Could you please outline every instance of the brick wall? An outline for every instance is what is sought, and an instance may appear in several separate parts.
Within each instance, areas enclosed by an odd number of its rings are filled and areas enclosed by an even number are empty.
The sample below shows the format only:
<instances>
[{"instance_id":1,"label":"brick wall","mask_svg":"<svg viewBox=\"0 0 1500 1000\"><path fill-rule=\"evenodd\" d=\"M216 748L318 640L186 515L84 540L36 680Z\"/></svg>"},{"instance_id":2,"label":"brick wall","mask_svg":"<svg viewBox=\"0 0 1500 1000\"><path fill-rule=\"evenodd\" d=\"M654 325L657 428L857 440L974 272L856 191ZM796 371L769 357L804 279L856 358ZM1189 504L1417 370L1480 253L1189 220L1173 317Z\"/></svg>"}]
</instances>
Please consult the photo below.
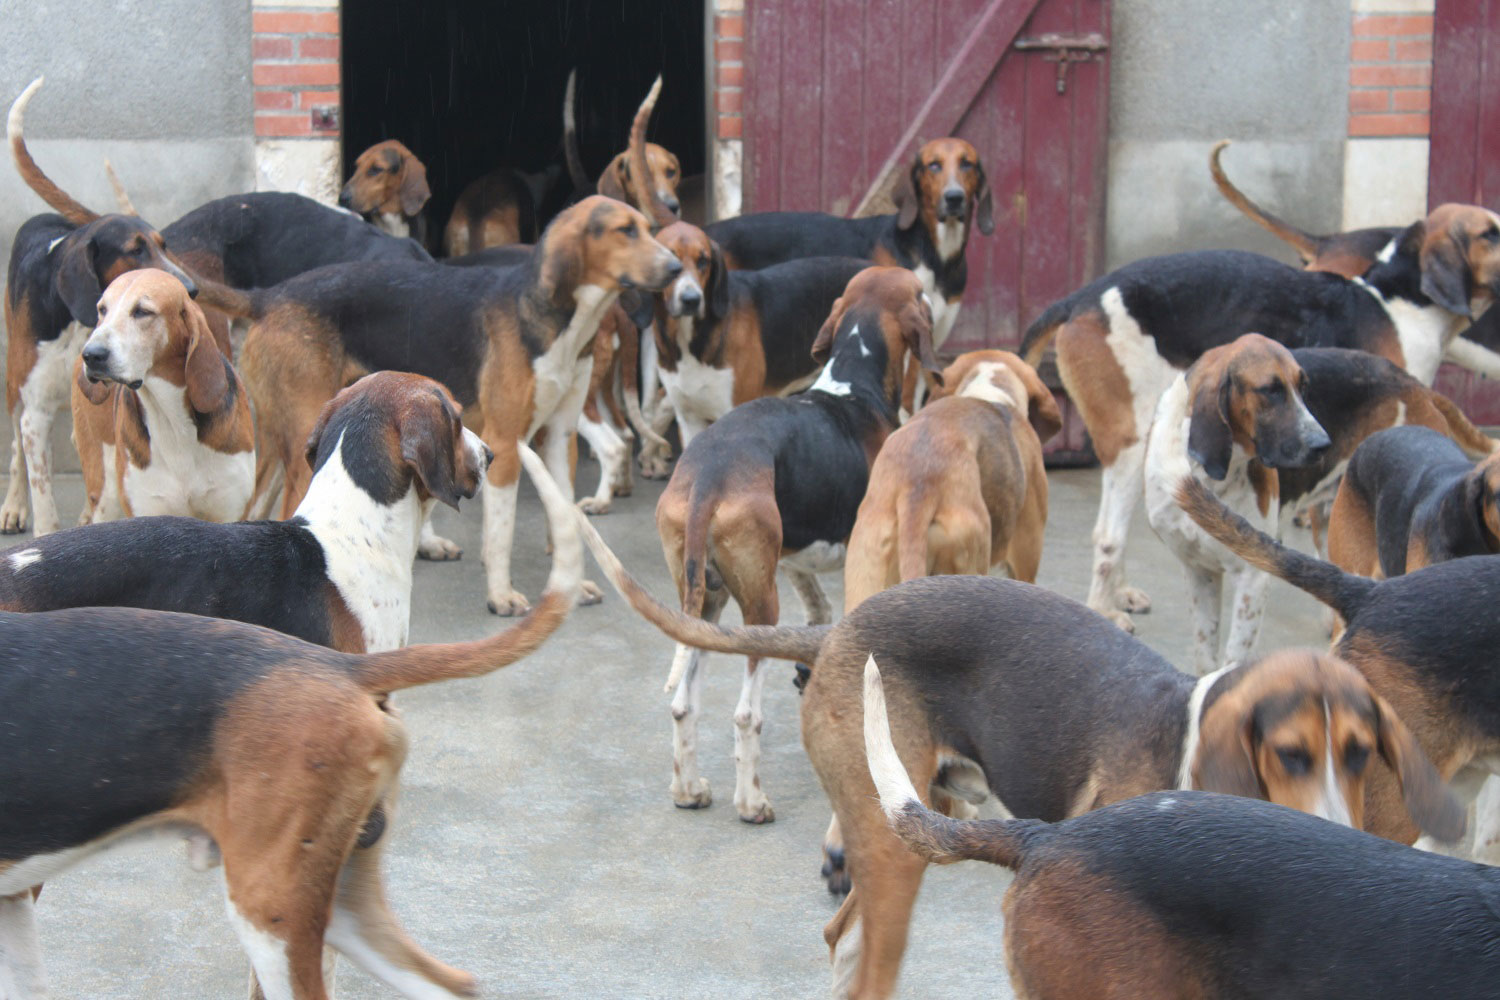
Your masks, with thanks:
<instances>
[{"instance_id":1,"label":"brick wall","mask_svg":"<svg viewBox=\"0 0 1500 1000\"><path fill-rule=\"evenodd\" d=\"M714 102L717 139L741 139L743 132L742 104L744 72L744 14L742 10L723 10L723 4L714 17Z\"/></svg>"},{"instance_id":2,"label":"brick wall","mask_svg":"<svg viewBox=\"0 0 1500 1000\"><path fill-rule=\"evenodd\" d=\"M1350 75L1348 134L1352 137L1426 137L1429 133L1433 17L1431 13L1357 13L1353 15Z\"/></svg>"},{"instance_id":3,"label":"brick wall","mask_svg":"<svg viewBox=\"0 0 1500 1000\"><path fill-rule=\"evenodd\" d=\"M252 71L255 133L258 138L337 138L339 134L340 80L339 11L325 7L256 6L252 15Z\"/></svg>"}]
</instances>

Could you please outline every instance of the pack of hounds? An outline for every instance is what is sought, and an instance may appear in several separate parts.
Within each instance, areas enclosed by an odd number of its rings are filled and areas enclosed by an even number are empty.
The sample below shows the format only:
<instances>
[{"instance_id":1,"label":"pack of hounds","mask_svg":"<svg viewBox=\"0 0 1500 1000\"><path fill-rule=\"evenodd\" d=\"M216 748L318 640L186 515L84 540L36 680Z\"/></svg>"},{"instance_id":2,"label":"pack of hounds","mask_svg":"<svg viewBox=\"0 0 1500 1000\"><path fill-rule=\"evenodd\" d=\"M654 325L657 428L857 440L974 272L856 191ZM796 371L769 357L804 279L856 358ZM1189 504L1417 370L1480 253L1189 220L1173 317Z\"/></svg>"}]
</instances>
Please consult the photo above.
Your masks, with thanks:
<instances>
[{"instance_id":1,"label":"pack of hounds","mask_svg":"<svg viewBox=\"0 0 1500 1000\"><path fill-rule=\"evenodd\" d=\"M895 213L859 219L778 211L694 226L696 185L646 132L661 80L640 105L624 149L594 183L571 155L577 200L545 221L525 176L502 168L463 191L434 261L421 241L427 172L399 141L361 154L336 210L291 193L218 198L158 230L132 211L92 212L52 182L26 151L23 116L40 78L11 107L7 138L21 177L52 209L16 232L5 292L7 399L15 440L0 530L34 534L0 560L0 997L27 1000L47 995L34 921L46 879L126 836L180 830L197 867L224 866L228 916L251 964L253 993L273 1000L324 1000L334 952L405 997L476 996L475 980L414 944L388 909L380 873L407 736L389 701L396 690L500 669L534 651L598 586L584 578L584 546L628 604L678 644L670 668L674 804L710 805L696 750L705 651L747 658L735 722L735 812L749 824L774 820L759 768L765 658L799 665L803 743L833 809L822 874L844 903L825 931L835 997L892 996L924 867L973 858L1015 870L1004 904L1004 955L1017 995L1030 998L1494 996L1500 982L1500 874L1481 863L1500 840L1500 797L1483 786L1500 768L1500 463L1496 445L1431 385L1443 360L1499 375L1500 216L1479 206L1447 204L1405 227L1313 236L1257 207L1209 160L1224 196L1299 251L1304 269L1245 252L1202 251L1139 259L1042 311L1017 349L942 355L965 289L965 247L995 229L981 151L957 137L925 142L894 186ZM1060 429L1058 401L1034 368L1048 349L1104 469L1087 607L1034 585L1048 509L1042 446ZM407 646L414 558L459 558L429 516L481 496L487 606L515 623L480 641ZM1125 580L1126 531L1142 499L1151 525L1183 563L1193 603L1194 672L1181 672L1130 634L1151 600ZM586 518L630 493L635 438L642 475L669 479L655 513L678 599L664 603L632 579ZM1311 594L1333 611L1334 646L1252 656L1272 575ZM545 506L553 557L545 592L533 603L512 585L512 543L523 466ZM52 489L51 421L69 404L87 495L80 525L62 531ZM598 490L573 503L579 434L601 463ZM807 625L779 626L778 570L802 599ZM1282 546L1282 526L1306 510L1319 555ZM845 613L836 625L818 575L844 572ZM745 624L717 624L731 598ZM985 799L1007 819L976 819Z\"/></svg>"}]
</instances>

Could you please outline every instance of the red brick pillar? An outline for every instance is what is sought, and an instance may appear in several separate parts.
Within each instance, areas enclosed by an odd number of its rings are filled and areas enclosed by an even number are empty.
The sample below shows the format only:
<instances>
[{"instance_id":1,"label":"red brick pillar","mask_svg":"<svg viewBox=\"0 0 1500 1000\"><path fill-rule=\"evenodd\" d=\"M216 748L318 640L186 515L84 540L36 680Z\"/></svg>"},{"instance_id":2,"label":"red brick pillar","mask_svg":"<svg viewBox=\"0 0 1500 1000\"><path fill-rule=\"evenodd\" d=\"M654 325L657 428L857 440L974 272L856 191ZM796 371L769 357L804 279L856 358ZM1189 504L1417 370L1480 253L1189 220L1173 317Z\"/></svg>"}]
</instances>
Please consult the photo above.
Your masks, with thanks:
<instances>
[{"instance_id":1,"label":"red brick pillar","mask_svg":"<svg viewBox=\"0 0 1500 1000\"><path fill-rule=\"evenodd\" d=\"M340 180L340 13L337 0L252 0L252 82L254 90L257 190L293 190L330 203L336 199Z\"/></svg>"},{"instance_id":2,"label":"red brick pillar","mask_svg":"<svg viewBox=\"0 0 1500 1000\"><path fill-rule=\"evenodd\" d=\"M1351 46L1349 64L1349 112L1345 150L1343 228L1350 229L1370 226L1405 225L1425 214L1426 204L1433 20L1433 0L1351 0Z\"/></svg>"},{"instance_id":3,"label":"red brick pillar","mask_svg":"<svg viewBox=\"0 0 1500 1000\"><path fill-rule=\"evenodd\" d=\"M713 217L722 218L738 215L742 209L743 105L745 30L745 4L750 0L716 0L713 11L713 43L712 54L713 76L713 133L711 169L713 174Z\"/></svg>"}]
</instances>

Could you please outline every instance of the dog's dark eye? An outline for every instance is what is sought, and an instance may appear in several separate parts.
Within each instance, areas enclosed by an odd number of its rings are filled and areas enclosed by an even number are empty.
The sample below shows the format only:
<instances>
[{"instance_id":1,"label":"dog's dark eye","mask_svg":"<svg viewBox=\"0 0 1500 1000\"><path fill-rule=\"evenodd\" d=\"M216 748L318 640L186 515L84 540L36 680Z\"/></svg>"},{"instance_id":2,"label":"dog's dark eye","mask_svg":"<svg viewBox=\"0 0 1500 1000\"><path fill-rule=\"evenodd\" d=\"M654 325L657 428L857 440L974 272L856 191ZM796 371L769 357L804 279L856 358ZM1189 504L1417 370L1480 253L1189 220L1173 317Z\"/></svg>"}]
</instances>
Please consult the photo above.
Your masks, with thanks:
<instances>
[{"instance_id":1,"label":"dog's dark eye","mask_svg":"<svg viewBox=\"0 0 1500 1000\"><path fill-rule=\"evenodd\" d=\"M965 170L969 170L973 169L974 165L972 162L966 159L961 159L959 164L961 169Z\"/></svg>"},{"instance_id":2,"label":"dog's dark eye","mask_svg":"<svg viewBox=\"0 0 1500 1000\"><path fill-rule=\"evenodd\" d=\"M103 303L99 303L96 308L97 315L102 318L106 315L107 307Z\"/></svg>"},{"instance_id":3,"label":"dog's dark eye","mask_svg":"<svg viewBox=\"0 0 1500 1000\"><path fill-rule=\"evenodd\" d=\"M664 175L668 178L671 178L677 176L677 170L674 168L668 168L664 171Z\"/></svg>"},{"instance_id":4,"label":"dog's dark eye","mask_svg":"<svg viewBox=\"0 0 1500 1000\"><path fill-rule=\"evenodd\" d=\"M367 176L374 176L380 173L382 168L373 165L367 169Z\"/></svg>"},{"instance_id":5,"label":"dog's dark eye","mask_svg":"<svg viewBox=\"0 0 1500 1000\"><path fill-rule=\"evenodd\" d=\"M1310 773L1312 764L1311 757L1305 749L1298 748L1278 748L1276 752L1282 766L1289 776L1297 777Z\"/></svg>"},{"instance_id":6,"label":"dog's dark eye","mask_svg":"<svg viewBox=\"0 0 1500 1000\"><path fill-rule=\"evenodd\" d=\"M1482 234L1482 239L1491 243L1500 243L1500 228L1492 226Z\"/></svg>"},{"instance_id":7,"label":"dog's dark eye","mask_svg":"<svg viewBox=\"0 0 1500 1000\"><path fill-rule=\"evenodd\" d=\"M1257 392L1267 399L1274 401L1283 398L1285 394L1285 387L1283 383L1277 381L1258 388Z\"/></svg>"},{"instance_id":8,"label":"dog's dark eye","mask_svg":"<svg viewBox=\"0 0 1500 1000\"><path fill-rule=\"evenodd\" d=\"M156 314L143 306L138 305L131 311L132 318L139 319L146 319Z\"/></svg>"},{"instance_id":9,"label":"dog's dark eye","mask_svg":"<svg viewBox=\"0 0 1500 1000\"><path fill-rule=\"evenodd\" d=\"M709 256L700 256L697 261L697 267L702 270L708 269L710 262Z\"/></svg>"},{"instance_id":10,"label":"dog's dark eye","mask_svg":"<svg viewBox=\"0 0 1500 1000\"><path fill-rule=\"evenodd\" d=\"M1362 772L1368 760L1370 752L1369 747L1351 740L1346 747L1344 755L1344 765L1346 770L1352 774L1358 775Z\"/></svg>"},{"instance_id":11,"label":"dog's dark eye","mask_svg":"<svg viewBox=\"0 0 1500 1000\"><path fill-rule=\"evenodd\" d=\"M623 226L622 226L617 230L629 238L633 239L637 238L637 230L635 225L633 222Z\"/></svg>"},{"instance_id":12,"label":"dog's dark eye","mask_svg":"<svg viewBox=\"0 0 1500 1000\"><path fill-rule=\"evenodd\" d=\"M940 162L933 162L927 165L928 170L935 173L941 171L942 165Z\"/></svg>"}]
</instances>

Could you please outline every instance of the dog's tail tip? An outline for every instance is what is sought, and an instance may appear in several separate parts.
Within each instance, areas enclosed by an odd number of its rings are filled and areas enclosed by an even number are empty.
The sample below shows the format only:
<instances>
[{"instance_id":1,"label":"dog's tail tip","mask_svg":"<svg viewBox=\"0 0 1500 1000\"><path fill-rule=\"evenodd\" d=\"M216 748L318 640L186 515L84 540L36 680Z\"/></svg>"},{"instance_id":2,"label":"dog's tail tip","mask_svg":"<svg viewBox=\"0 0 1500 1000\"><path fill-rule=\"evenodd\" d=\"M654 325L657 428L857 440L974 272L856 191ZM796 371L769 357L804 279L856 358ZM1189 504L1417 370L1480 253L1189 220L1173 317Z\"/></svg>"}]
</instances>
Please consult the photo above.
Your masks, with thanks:
<instances>
[{"instance_id":1,"label":"dog's tail tip","mask_svg":"<svg viewBox=\"0 0 1500 1000\"><path fill-rule=\"evenodd\" d=\"M864 731L868 766L877 791L882 809L888 820L893 820L913 805L921 807L920 799L896 750L892 736L882 677L874 656L869 654L864 669Z\"/></svg>"}]
</instances>

